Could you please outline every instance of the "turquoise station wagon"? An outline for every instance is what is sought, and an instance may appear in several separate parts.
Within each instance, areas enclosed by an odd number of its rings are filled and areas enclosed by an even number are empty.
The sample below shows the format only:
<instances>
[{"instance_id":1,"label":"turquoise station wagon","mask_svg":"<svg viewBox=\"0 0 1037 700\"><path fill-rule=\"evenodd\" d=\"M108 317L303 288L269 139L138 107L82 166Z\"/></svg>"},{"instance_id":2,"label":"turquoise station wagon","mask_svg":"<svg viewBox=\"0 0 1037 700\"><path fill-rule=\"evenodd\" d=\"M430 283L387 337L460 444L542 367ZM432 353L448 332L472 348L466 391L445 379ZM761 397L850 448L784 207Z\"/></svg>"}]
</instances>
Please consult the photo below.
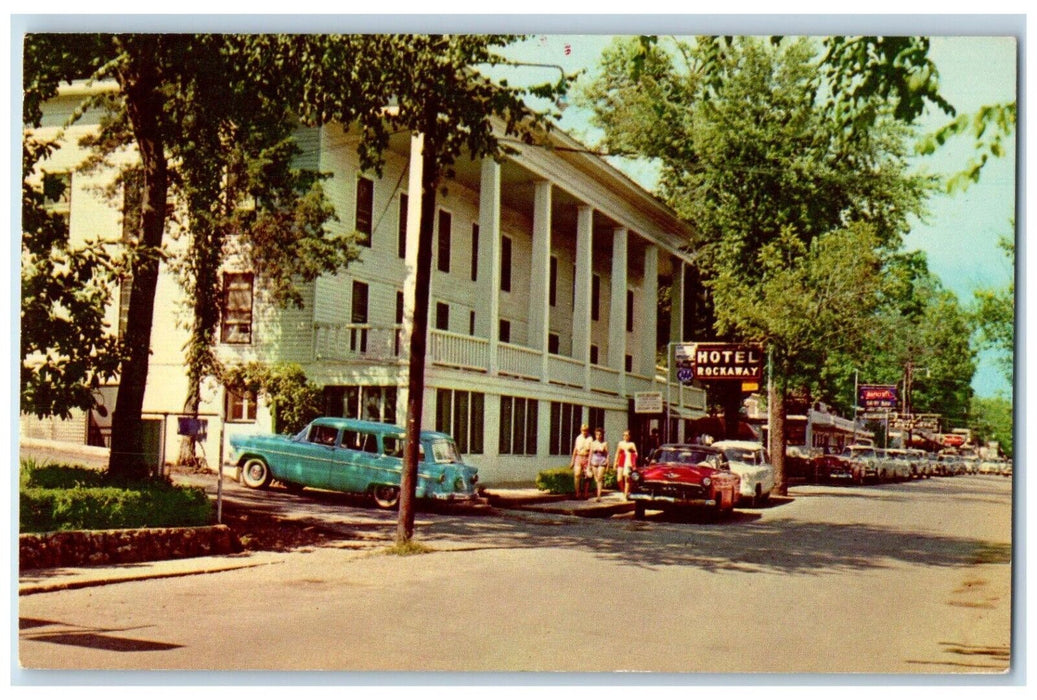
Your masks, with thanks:
<instances>
[{"instance_id":1,"label":"turquoise station wagon","mask_svg":"<svg viewBox=\"0 0 1037 700\"><path fill-rule=\"evenodd\" d=\"M240 480L249 488L264 489L274 480L282 482L289 490L298 492L307 487L367 495L381 508L394 508L398 504L403 463L404 431L400 426L360 420L324 417L316 419L297 435L240 435L230 437L231 461L240 468ZM445 433L422 431L420 440L416 497L438 500L472 500L476 498L477 469L463 463L453 439Z\"/></svg>"}]
</instances>

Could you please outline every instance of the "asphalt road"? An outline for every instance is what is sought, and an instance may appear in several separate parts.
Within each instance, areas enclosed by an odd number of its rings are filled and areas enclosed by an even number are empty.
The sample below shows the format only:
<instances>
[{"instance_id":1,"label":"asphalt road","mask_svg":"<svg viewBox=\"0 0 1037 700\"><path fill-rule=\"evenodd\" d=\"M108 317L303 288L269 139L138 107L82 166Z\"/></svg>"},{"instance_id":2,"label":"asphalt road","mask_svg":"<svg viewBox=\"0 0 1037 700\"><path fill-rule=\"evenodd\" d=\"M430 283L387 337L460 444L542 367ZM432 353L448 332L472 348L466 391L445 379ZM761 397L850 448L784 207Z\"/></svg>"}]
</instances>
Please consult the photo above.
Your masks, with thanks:
<instances>
[{"instance_id":1,"label":"asphalt road","mask_svg":"<svg viewBox=\"0 0 1037 700\"><path fill-rule=\"evenodd\" d=\"M403 558L379 553L394 533L395 517L330 495L293 497L281 492L249 493L228 482L227 497L255 499L256 504L335 523L344 535L331 546L285 554L262 566L218 573L23 596L20 600L19 656L27 669L81 669L256 671L650 671L672 673L880 673L915 674L1000 673L1009 666L1011 615L1011 480L999 477L963 476L870 487L793 487L790 498L760 509L739 509L729 521L715 523L653 515L641 523L628 515L601 520L515 511L500 514L420 513L415 538L433 551Z\"/></svg>"}]
</instances>

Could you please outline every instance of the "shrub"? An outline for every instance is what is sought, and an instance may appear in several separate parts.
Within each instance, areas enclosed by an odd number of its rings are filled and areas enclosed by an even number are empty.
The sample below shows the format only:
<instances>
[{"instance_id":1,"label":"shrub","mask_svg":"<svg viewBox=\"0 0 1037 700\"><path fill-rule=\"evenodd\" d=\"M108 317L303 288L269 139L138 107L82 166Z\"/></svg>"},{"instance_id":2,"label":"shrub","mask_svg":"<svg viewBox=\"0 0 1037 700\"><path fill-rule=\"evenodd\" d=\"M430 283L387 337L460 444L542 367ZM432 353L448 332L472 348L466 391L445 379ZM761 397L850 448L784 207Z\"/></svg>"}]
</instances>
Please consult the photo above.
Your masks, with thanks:
<instances>
[{"instance_id":1,"label":"shrub","mask_svg":"<svg viewBox=\"0 0 1037 700\"><path fill-rule=\"evenodd\" d=\"M23 462L20 472L20 531L24 533L66 530L196 526L212 524L212 506L203 488L174 486L165 480L151 480L132 482L120 482L110 479L106 473L85 468L54 465L37 466L30 462Z\"/></svg>"},{"instance_id":2,"label":"shrub","mask_svg":"<svg viewBox=\"0 0 1037 700\"><path fill-rule=\"evenodd\" d=\"M569 466L540 471L535 482L538 489L554 494L574 494L573 471ZM603 482L603 489L615 489L617 485L616 471L611 467L607 467L605 471Z\"/></svg>"}]
</instances>

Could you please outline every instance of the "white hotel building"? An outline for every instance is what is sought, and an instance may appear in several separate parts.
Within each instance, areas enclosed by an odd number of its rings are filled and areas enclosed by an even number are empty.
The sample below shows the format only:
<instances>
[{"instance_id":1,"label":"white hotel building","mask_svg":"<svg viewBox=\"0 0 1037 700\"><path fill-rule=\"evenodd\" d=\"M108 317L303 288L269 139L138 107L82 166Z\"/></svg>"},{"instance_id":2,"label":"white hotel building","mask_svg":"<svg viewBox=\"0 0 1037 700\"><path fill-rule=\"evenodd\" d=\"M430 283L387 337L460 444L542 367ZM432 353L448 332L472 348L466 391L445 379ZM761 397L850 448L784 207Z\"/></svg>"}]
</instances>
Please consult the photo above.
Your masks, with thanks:
<instances>
[{"instance_id":1,"label":"white hotel building","mask_svg":"<svg viewBox=\"0 0 1037 700\"><path fill-rule=\"evenodd\" d=\"M662 416L635 413L633 397L640 392L660 392L671 409L670 438L681 437L685 420L705 416L705 391L666 382L666 369L657 367L657 330L668 321L671 341L691 339L695 329L684 328L688 255L681 250L690 232L673 212L623 174L563 133L550 134L550 148L512 144L518 152L500 162L461 160L437 197L423 427L453 433L468 461L479 469L483 483L531 481L540 470L567 464L572 442L582 422L603 426L613 445L629 426L638 437L661 425ZM304 308L279 309L263 302L259 279L249 269L226 268L219 353L225 362L299 363L309 379L324 388L326 414L404 423L407 388L407 345L400 342L404 283L408 268L407 213L421 194L409 191L410 166L417 161L409 134L394 135L381 178L360 171L355 149L357 135L337 126L301 131L302 165L333 174L323 185L340 219L329 227L342 234L356 229L368 235L361 258L336 275L323 277L303 288ZM158 286L145 414L155 422L161 454L173 460L178 450L176 419L187 393L183 355L188 317L181 289L166 269ZM40 169L52 175L70 176L71 189L65 202L73 241L122 238L120 205L99 192L114 174L80 170L87 153L75 144L91 125L89 118L66 131L64 144ZM210 416L205 455L213 465L222 434L271 431L270 415L263 404L210 383L204 387L202 413ZM65 421L40 421L23 415L21 436L102 444L110 418L103 409ZM52 105L42 131L52 134L82 95L82 87L65 91ZM660 319L659 285L671 285L672 319ZM115 386L101 393L105 407L114 408ZM119 303L108 314L113 331L119 327Z\"/></svg>"}]
</instances>

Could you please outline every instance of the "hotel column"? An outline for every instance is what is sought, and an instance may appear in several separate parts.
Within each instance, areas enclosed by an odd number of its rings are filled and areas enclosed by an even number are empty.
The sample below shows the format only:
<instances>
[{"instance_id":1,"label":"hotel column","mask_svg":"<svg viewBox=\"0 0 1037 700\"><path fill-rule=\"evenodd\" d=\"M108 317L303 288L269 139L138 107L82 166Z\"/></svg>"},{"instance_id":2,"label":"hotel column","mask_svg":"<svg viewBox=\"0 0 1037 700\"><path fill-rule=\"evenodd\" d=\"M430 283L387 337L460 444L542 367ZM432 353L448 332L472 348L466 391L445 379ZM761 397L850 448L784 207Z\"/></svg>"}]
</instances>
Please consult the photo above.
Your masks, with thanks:
<instances>
[{"instance_id":1,"label":"hotel column","mask_svg":"<svg viewBox=\"0 0 1037 700\"><path fill-rule=\"evenodd\" d=\"M620 395L624 394L626 338L628 259L628 230L624 227L617 227L613 231L611 282L608 359L610 368L619 371L618 388Z\"/></svg>"},{"instance_id":2,"label":"hotel column","mask_svg":"<svg viewBox=\"0 0 1037 700\"><path fill-rule=\"evenodd\" d=\"M646 246L644 261L644 273L640 320L638 324L638 334L640 338L640 361L637 365L639 373L654 380L656 372L656 344L658 301L658 266L659 252L657 246L650 244Z\"/></svg>"},{"instance_id":3,"label":"hotel column","mask_svg":"<svg viewBox=\"0 0 1037 700\"><path fill-rule=\"evenodd\" d=\"M488 371L491 376L498 372L499 310L501 269L500 252L500 217L501 213L500 196L500 164L491 158L484 158L482 162L479 201L479 240L478 283L480 304L476 314L476 335L488 339Z\"/></svg>"},{"instance_id":4,"label":"hotel column","mask_svg":"<svg viewBox=\"0 0 1037 700\"><path fill-rule=\"evenodd\" d=\"M529 335L528 339L530 347L541 352L541 381L548 381L549 364L548 359L548 338L550 322L550 300L549 295L550 273L552 184L547 181L538 181L535 185L534 201L529 320Z\"/></svg>"},{"instance_id":5,"label":"hotel column","mask_svg":"<svg viewBox=\"0 0 1037 700\"><path fill-rule=\"evenodd\" d=\"M578 208L577 225L575 291L572 334L573 342L572 357L584 365L584 388L588 388L590 371L589 358L591 331L591 309L593 249L593 208L585 205Z\"/></svg>"}]
</instances>

